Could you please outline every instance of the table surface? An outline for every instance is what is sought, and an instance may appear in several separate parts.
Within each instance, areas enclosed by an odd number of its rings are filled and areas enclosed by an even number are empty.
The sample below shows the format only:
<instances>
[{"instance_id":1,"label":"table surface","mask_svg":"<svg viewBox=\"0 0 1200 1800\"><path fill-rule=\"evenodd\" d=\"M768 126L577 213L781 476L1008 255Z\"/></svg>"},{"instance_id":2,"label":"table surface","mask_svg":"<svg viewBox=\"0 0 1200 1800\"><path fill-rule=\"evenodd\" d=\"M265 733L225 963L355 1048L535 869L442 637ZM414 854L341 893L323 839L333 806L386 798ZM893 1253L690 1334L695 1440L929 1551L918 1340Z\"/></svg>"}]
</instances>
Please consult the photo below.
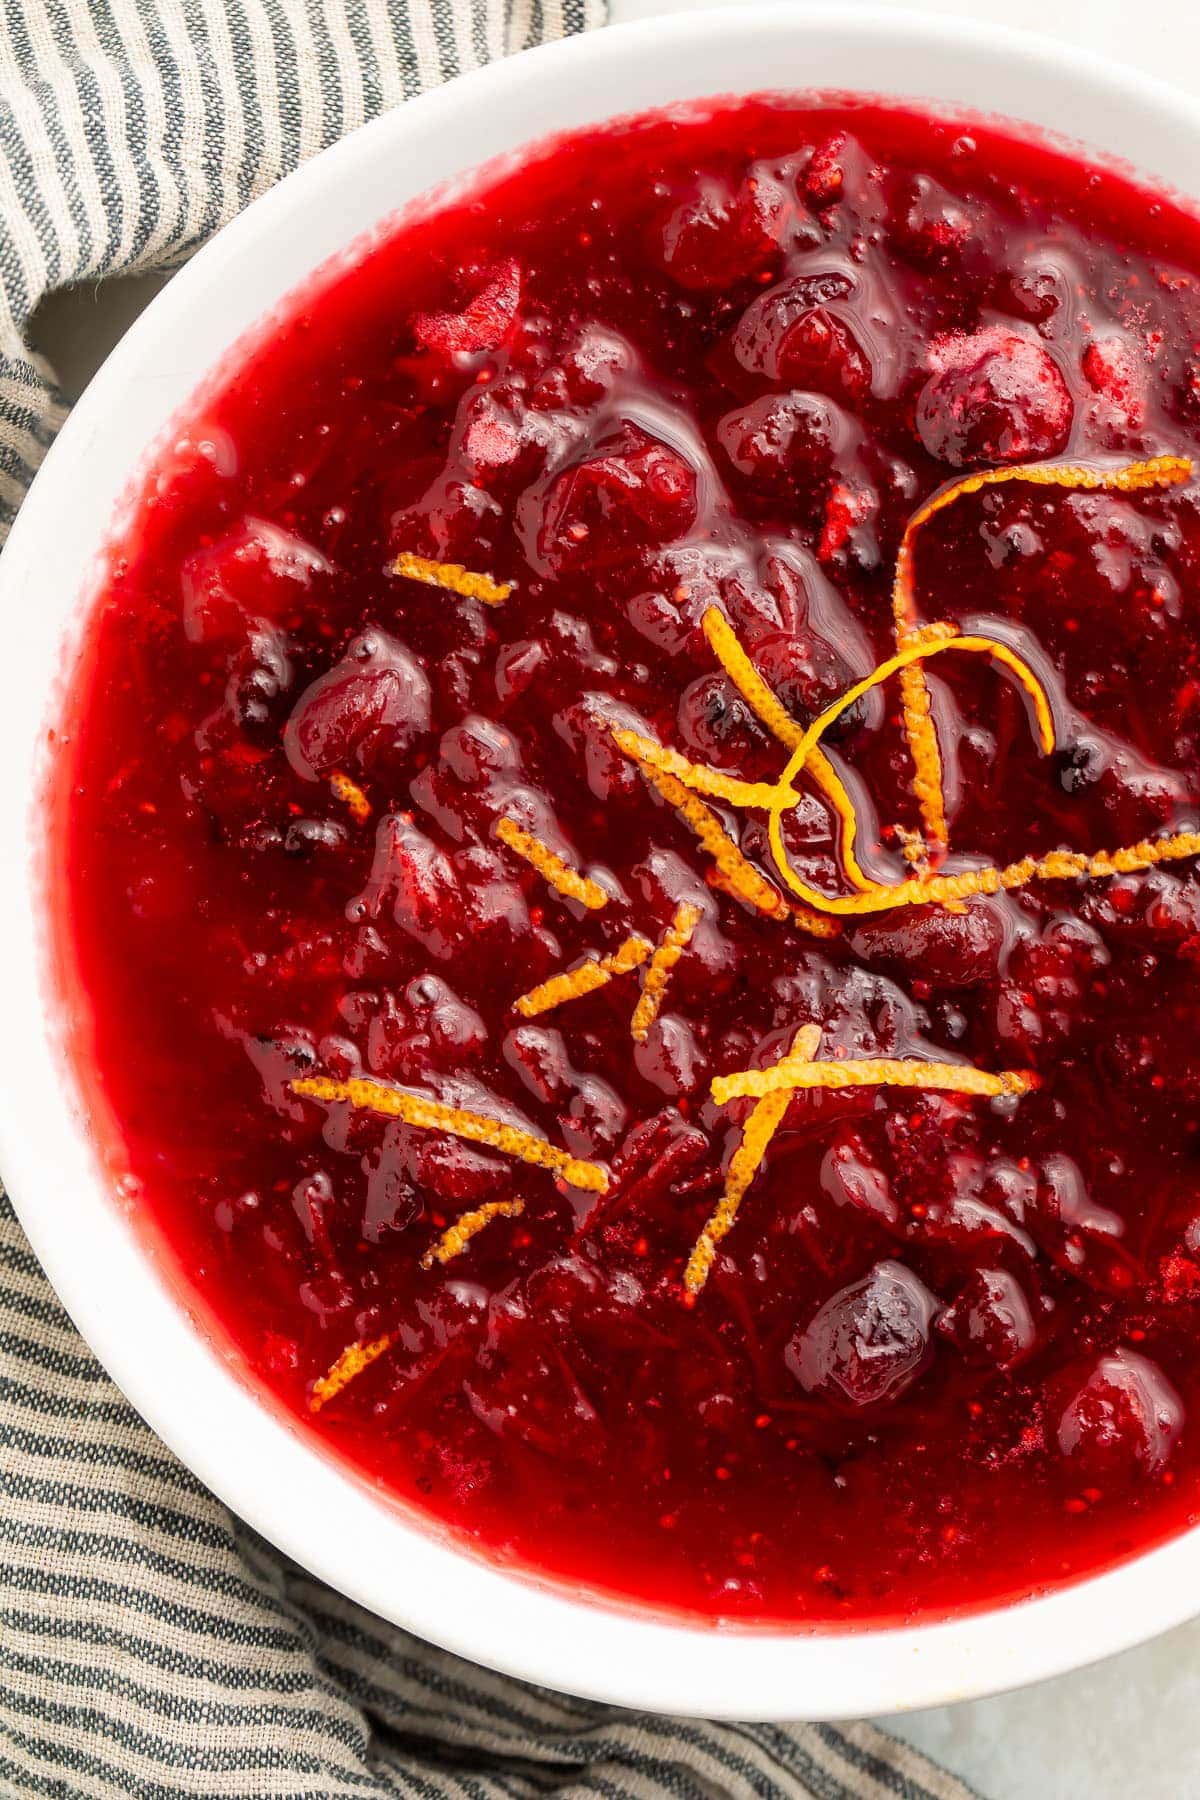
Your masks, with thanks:
<instances>
[{"instance_id":1,"label":"table surface","mask_svg":"<svg viewBox=\"0 0 1200 1800\"><path fill-rule=\"evenodd\" d=\"M888 1724L972 1783L985 1800L1088 1800L1178 1800L1200 1793L1200 1740L1193 1726L1200 1706L1200 1625L1200 1620L1126 1654L1072 1675L998 1698L917 1713ZM925 11L1033 29L1142 65L1156 75L1200 87L1200 8L1191 0L1162 0L1139 11L1133 32L1127 0L1056 0L925 0ZM163 277L140 277L60 294L45 304L35 322L35 335L70 395L77 394L116 340L162 284ZM611 0L612 17L618 22L719 0Z\"/></svg>"}]
</instances>

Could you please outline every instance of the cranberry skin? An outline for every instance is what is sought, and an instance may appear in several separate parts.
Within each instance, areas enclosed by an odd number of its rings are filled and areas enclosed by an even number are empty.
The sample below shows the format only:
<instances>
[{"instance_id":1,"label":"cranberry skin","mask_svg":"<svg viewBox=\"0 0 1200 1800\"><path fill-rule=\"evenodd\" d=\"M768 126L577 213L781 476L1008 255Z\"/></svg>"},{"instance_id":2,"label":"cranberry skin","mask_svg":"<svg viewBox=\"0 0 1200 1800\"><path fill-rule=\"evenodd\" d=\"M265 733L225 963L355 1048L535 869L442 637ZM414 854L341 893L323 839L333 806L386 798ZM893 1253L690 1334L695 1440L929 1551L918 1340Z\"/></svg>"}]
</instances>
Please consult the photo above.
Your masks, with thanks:
<instances>
[{"instance_id":1,"label":"cranberry skin","mask_svg":"<svg viewBox=\"0 0 1200 1800\"><path fill-rule=\"evenodd\" d=\"M747 478L776 487L814 483L828 476L833 466L842 431L838 408L824 396L803 391L783 394L769 394L726 414L716 426L717 439L735 469Z\"/></svg>"},{"instance_id":2,"label":"cranberry skin","mask_svg":"<svg viewBox=\"0 0 1200 1800\"><path fill-rule=\"evenodd\" d=\"M353 640L341 660L306 689L295 705L284 732L284 745L291 766L305 779L318 780L349 764L366 767L382 746L401 755L431 725L431 690L426 672L405 646L375 626Z\"/></svg>"},{"instance_id":3,"label":"cranberry skin","mask_svg":"<svg viewBox=\"0 0 1200 1800\"><path fill-rule=\"evenodd\" d=\"M999 910L985 902L974 902L961 914L951 914L940 908L901 909L857 926L848 939L854 954L869 965L906 979L924 979L932 989L953 991L983 986L996 976L1005 935Z\"/></svg>"},{"instance_id":4,"label":"cranberry skin","mask_svg":"<svg viewBox=\"0 0 1200 1800\"><path fill-rule=\"evenodd\" d=\"M840 272L795 277L767 291L752 302L733 331L732 348L735 359L746 371L771 381L831 395L852 403L864 397L871 384L871 365L847 323L830 308L851 298L856 283Z\"/></svg>"},{"instance_id":5,"label":"cranberry skin","mask_svg":"<svg viewBox=\"0 0 1200 1800\"><path fill-rule=\"evenodd\" d=\"M916 429L927 452L938 460L957 468L1045 459L1060 453L1067 443L1073 419L1073 405L1064 377L1050 353L1036 340L1000 326L988 326L971 335L955 334L935 340L930 352L932 371L921 391L916 404Z\"/></svg>"},{"instance_id":6,"label":"cranberry skin","mask_svg":"<svg viewBox=\"0 0 1200 1800\"><path fill-rule=\"evenodd\" d=\"M510 333L520 305L522 282L520 266L514 258L507 258L494 270L468 305L459 313L443 312L420 314L414 319L414 334L420 346L443 356L473 354L498 348Z\"/></svg>"},{"instance_id":7,"label":"cranberry skin","mask_svg":"<svg viewBox=\"0 0 1200 1800\"><path fill-rule=\"evenodd\" d=\"M845 1412L881 1407L897 1400L921 1375L932 1359L931 1326L940 1303L911 1270L897 1261L878 1262L864 1278L833 1295L788 1346L785 1362L802 1388Z\"/></svg>"},{"instance_id":8,"label":"cranberry skin","mask_svg":"<svg viewBox=\"0 0 1200 1800\"><path fill-rule=\"evenodd\" d=\"M674 449L627 423L592 452L556 476L545 491L540 484L527 491L518 506L518 526L533 567L553 573L610 564L681 537L693 526L697 512L696 471Z\"/></svg>"},{"instance_id":9,"label":"cranberry skin","mask_svg":"<svg viewBox=\"0 0 1200 1800\"><path fill-rule=\"evenodd\" d=\"M1058 1418L1054 1433L1060 1453L1087 1479L1125 1483L1140 1477L1155 1477L1165 1469L1184 1428L1185 1408L1179 1394L1157 1363L1140 1353L1122 1347L1096 1359Z\"/></svg>"},{"instance_id":10,"label":"cranberry skin","mask_svg":"<svg viewBox=\"0 0 1200 1800\"><path fill-rule=\"evenodd\" d=\"M1008 1370L1025 1360L1036 1346L1037 1329L1029 1303L1018 1281L1003 1269L981 1269L974 1272L960 1294L937 1322L937 1331L955 1345L967 1358Z\"/></svg>"}]
</instances>

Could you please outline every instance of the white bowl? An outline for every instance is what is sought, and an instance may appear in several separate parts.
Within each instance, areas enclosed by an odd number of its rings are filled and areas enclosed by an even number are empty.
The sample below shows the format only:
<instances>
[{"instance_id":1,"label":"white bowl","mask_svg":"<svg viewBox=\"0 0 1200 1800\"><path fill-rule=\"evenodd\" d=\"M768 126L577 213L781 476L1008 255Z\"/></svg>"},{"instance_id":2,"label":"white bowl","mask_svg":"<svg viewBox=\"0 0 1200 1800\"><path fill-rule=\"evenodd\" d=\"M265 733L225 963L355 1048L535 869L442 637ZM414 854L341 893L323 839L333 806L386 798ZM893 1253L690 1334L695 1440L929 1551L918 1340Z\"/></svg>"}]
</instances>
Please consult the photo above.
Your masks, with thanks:
<instances>
[{"instance_id":1,"label":"white bowl","mask_svg":"<svg viewBox=\"0 0 1200 1800\"><path fill-rule=\"evenodd\" d=\"M80 1330L147 1422L228 1505L301 1564L379 1614L474 1660L577 1694L673 1713L754 1719L837 1718L927 1706L1048 1676L1128 1646L1200 1610L1200 1530L1051 1596L945 1623L895 1630L755 1633L660 1621L494 1567L406 1513L337 1463L256 1394L135 1235L99 1159L81 1098L66 1071L48 965L41 795L49 725L101 547L147 449L230 346L312 270L420 193L544 134L683 99L777 88L855 90L928 100L1021 118L1082 140L1188 194L1200 194L1200 107L1170 89L1088 55L1002 31L895 12L786 8L702 13L658 19L558 44L475 73L377 120L297 171L221 233L160 295L105 364L49 454L0 562L0 600L8 644L0 677L0 995L0 1168L33 1246Z\"/></svg>"}]
</instances>

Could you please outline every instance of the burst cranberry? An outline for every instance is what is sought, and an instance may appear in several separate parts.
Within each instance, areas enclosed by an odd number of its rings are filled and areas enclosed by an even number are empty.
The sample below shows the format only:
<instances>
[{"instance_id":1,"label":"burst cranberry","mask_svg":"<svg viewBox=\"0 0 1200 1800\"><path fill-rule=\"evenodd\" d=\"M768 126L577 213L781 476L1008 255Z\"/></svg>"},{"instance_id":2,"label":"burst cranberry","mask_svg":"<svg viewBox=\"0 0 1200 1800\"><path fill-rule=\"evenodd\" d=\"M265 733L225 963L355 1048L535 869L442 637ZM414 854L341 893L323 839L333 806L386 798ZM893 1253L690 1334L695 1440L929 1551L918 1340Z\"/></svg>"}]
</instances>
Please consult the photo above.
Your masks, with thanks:
<instances>
[{"instance_id":1,"label":"burst cranberry","mask_svg":"<svg viewBox=\"0 0 1200 1800\"><path fill-rule=\"evenodd\" d=\"M291 765L306 779L318 779L343 766L369 767L376 754L384 748L392 756L402 755L431 725L431 692L426 672L406 647L376 627L353 640L341 661L307 688L295 704L283 738Z\"/></svg>"},{"instance_id":2,"label":"burst cranberry","mask_svg":"<svg viewBox=\"0 0 1200 1800\"><path fill-rule=\"evenodd\" d=\"M377 833L375 859L361 905L373 917L389 917L439 960L448 960L454 953L463 919L465 896L459 876L447 854L415 825L393 814L381 819Z\"/></svg>"},{"instance_id":3,"label":"burst cranberry","mask_svg":"<svg viewBox=\"0 0 1200 1800\"><path fill-rule=\"evenodd\" d=\"M937 1330L967 1355L1008 1371L1029 1356L1037 1344L1037 1330L1030 1304L1019 1282L1004 1269L977 1269L959 1294L937 1321Z\"/></svg>"},{"instance_id":4,"label":"burst cranberry","mask_svg":"<svg viewBox=\"0 0 1200 1800\"><path fill-rule=\"evenodd\" d=\"M865 353L838 309L850 302L856 287L849 275L833 274L794 277L760 295L747 309L733 332L732 349L736 360L750 373L797 388L814 390L852 403L862 398L870 387L871 369Z\"/></svg>"},{"instance_id":5,"label":"burst cranberry","mask_svg":"<svg viewBox=\"0 0 1200 1800\"><path fill-rule=\"evenodd\" d=\"M692 192L673 207L661 227L657 254L664 268L682 287L696 291L726 288L763 266L777 246L777 235L788 203L781 186L763 172L737 185L713 176L699 176Z\"/></svg>"},{"instance_id":6,"label":"burst cranberry","mask_svg":"<svg viewBox=\"0 0 1200 1800\"><path fill-rule=\"evenodd\" d=\"M330 573L330 564L320 551L290 532L257 518L247 518L241 526L210 548L195 553L185 561L181 573L183 626L190 640L199 643L242 634L255 614L271 619L301 601L311 587L315 576Z\"/></svg>"},{"instance_id":7,"label":"burst cranberry","mask_svg":"<svg viewBox=\"0 0 1200 1800\"><path fill-rule=\"evenodd\" d=\"M838 1205L854 1208L889 1227L899 1224L901 1212L886 1174L868 1148L861 1134L848 1126L842 1126L821 1163L821 1182L823 1191Z\"/></svg>"},{"instance_id":8,"label":"burst cranberry","mask_svg":"<svg viewBox=\"0 0 1200 1800\"><path fill-rule=\"evenodd\" d=\"M1146 372L1126 338L1118 336L1107 336L1091 340L1084 350L1081 365L1088 384L1098 398L1097 422L1129 431L1137 431L1144 425L1146 410Z\"/></svg>"},{"instance_id":9,"label":"burst cranberry","mask_svg":"<svg viewBox=\"0 0 1200 1800\"><path fill-rule=\"evenodd\" d=\"M439 312L419 314L414 321L414 334L420 346L446 356L472 354L495 349L502 343L514 324L520 303L522 281L520 264L513 258L507 258L489 277L460 313Z\"/></svg>"},{"instance_id":10,"label":"burst cranberry","mask_svg":"<svg viewBox=\"0 0 1200 1800\"><path fill-rule=\"evenodd\" d=\"M927 176L916 176L903 185L893 204L891 219L891 237L908 257L922 266L953 271L961 265L963 253L975 234L975 221L969 209L941 184Z\"/></svg>"},{"instance_id":11,"label":"burst cranberry","mask_svg":"<svg viewBox=\"0 0 1200 1800\"><path fill-rule=\"evenodd\" d=\"M678 452L628 423L588 455L555 477L544 494L534 490L522 499L519 517L528 555L535 565L552 571L603 566L684 535L695 519L697 506L696 473Z\"/></svg>"},{"instance_id":12,"label":"burst cranberry","mask_svg":"<svg viewBox=\"0 0 1200 1800\"><path fill-rule=\"evenodd\" d=\"M1124 1347L1098 1357L1057 1420L1055 1432L1058 1449L1085 1480L1106 1482L1158 1476L1166 1468L1183 1430L1186 1412L1178 1393L1157 1364L1145 1355Z\"/></svg>"},{"instance_id":13,"label":"burst cranberry","mask_svg":"<svg viewBox=\"0 0 1200 1800\"><path fill-rule=\"evenodd\" d=\"M720 766L744 766L748 751L751 755L759 734L752 710L724 675L714 674L701 677L687 688L680 698L678 716L679 733L688 750L698 758Z\"/></svg>"},{"instance_id":14,"label":"burst cranberry","mask_svg":"<svg viewBox=\"0 0 1200 1800\"><path fill-rule=\"evenodd\" d=\"M932 371L917 400L915 424L928 454L956 468L1052 458L1067 446L1074 410L1063 374L1049 352L1034 339L998 326L989 326L970 335L956 334L936 340L929 353Z\"/></svg>"},{"instance_id":15,"label":"burst cranberry","mask_svg":"<svg viewBox=\"0 0 1200 1800\"><path fill-rule=\"evenodd\" d=\"M771 634L756 645L754 661L759 672L796 719L807 724L846 689L853 676L838 649L810 629L804 632ZM861 710L851 709L828 734L833 739L843 736L862 718Z\"/></svg>"}]
</instances>

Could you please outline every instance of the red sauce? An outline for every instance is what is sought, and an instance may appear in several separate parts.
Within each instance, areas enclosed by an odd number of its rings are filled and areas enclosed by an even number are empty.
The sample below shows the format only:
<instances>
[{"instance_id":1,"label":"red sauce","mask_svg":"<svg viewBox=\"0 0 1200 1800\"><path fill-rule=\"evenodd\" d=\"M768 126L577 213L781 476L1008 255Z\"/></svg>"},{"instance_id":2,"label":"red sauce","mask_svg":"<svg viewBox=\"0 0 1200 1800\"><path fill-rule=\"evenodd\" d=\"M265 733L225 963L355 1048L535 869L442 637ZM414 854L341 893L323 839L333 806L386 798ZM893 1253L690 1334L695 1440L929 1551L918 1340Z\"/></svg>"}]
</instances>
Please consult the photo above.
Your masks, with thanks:
<instances>
[{"instance_id":1,"label":"red sauce","mask_svg":"<svg viewBox=\"0 0 1200 1800\"><path fill-rule=\"evenodd\" d=\"M147 1213L258 1379L362 1472L496 1556L656 1606L750 1621L854 1622L940 1614L1079 1577L1185 1527L1200 1510L1200 877L1193 862L878 915L821 941L718 892L695 836L611 742L612 718L738 777L774 781L786 757L718 668L699 621L718 605L766 679L803 724L892 651L891 567L913 508L960 469L1065 456L1110 465L1200 442L1200 247L1193 224L1121 178L994 131L883 109L752 102L574 137L384 242L304 296L189 417L151 475L97 605L72 704L63 913L71 974L88 1003L80 1035ZM1020 688L985 658L944 655L928 672L945 771L953 869L1066 847L1104 849L1198 823L1200 509L1195 486L1123 496L1007 485L961 500L921 530L916 565L919 614L1002 635L1048 682L1059 748L1041 757ZM1036 1091L1002 1099L880 1088L795 1094L703 1291L687 1304L681 1279L752 1104L715 1105L713 1076L770 1062L811 1021L824 1059L899 1056L1035 1071ZM357 1073L514 1122L610 1172L604 1200L463 1139L296 1095L293 1079ZM895 684L854 707L825 742L854 797L868 876L901 878L900 833L919 824ZM530 1020L512 1002L550 974L639 933L656 942L684 900L703 910L644 1045L629 1036L642 970ZM809 789L786 825L792 866L828 894L847 891L831 813ZM562 899L494 834L507 814L614 894L602 911ZM392 574L398 551L460 562L515 589L494 608ZM495 1219L444 1267L420 1258L460 1213L517 1196L524 1214ZM392 1346L313 1415L313 1385L347 1346L392 1334ZM774 880L762 815L713 803L755 867ZM372 806L364 823L329 788L339 770Z\"/></svg>"}]
</instances>

